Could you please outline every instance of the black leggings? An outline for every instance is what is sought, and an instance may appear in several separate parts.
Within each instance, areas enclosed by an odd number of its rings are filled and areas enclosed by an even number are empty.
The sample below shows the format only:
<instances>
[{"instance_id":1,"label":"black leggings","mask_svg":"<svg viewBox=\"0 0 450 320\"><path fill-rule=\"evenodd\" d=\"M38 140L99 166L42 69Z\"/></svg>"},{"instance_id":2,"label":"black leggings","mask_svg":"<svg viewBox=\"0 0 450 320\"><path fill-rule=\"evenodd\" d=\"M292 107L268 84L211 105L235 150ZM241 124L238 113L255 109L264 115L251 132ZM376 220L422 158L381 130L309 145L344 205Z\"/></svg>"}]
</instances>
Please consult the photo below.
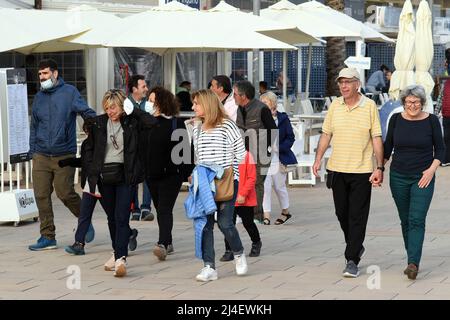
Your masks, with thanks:
<instances>
[{"instance_id":1,"label":"black leggings","mask_svg":"<svg viewBox=\"0 0 450 320\"><path fill-rule=\"evenodd\" d=\"M173 213L173 209L182 184L180 176L176 175L170 175L160 179L153 179L147 181L152 199L153 199L157 214L157 218L159 229L159 237L158 244L162 244L166 247L172 243Z\"/></svg>"},{"instance_id":2,"label":"black leggings","mask_svg":"<svg viewBox=\"0 0 450 320\"><path fill-rule=\"evenodd\" d=\"M236 218L238 214L241 218L244 227L248 233L252 242L253 243L261 241L259 231L254 221L254 207L242 206L236 206L235 209L233 219L234 224L236 224ZM225 239L225 247L227 251L231 251L230 246Z\"/></svg>"}]
</instances>

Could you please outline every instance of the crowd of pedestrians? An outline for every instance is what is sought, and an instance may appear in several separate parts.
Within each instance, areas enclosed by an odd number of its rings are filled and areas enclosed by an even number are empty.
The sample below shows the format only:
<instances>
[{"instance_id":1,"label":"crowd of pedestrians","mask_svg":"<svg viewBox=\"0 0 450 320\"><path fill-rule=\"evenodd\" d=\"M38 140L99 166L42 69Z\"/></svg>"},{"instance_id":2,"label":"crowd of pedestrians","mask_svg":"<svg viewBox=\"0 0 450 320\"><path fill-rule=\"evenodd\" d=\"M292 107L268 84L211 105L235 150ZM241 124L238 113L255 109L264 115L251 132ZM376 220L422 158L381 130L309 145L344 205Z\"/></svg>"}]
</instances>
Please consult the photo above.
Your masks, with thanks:
<instances>
[{"instance_id":1,"label":"crowd of pedestrians","mask_svg":"<svg viewBox=\"0 0 450 320\"><path fill-rule=\"evenodd\" d=\"M172 234L173 224L173 210L183 182L189 181L189 194L184 203L187 217L193 220L196 256L204 262L195 279L199 281L218 280L213 232L216 222L224 238L225 246L221 261L234 261L236 273L240 277L248 272L246 252L235 224L240 219L252 242L248 257L259 257L263 249L259 225L283 225L292 218L286 181L288 171L296 169L297 158L291 150L295 137L288 115L277 110L277 96L271 91L264 91L258 100L253 84L243 79L232 84L228 76L220 75L212 77L210 89L200 90L188 95L195 117L187 122L179 117L180 97L161 87L148 88L144 76L131 76L127 96L122 90L112 89L105 93L102 102L104 113L97 116L81 97L76 88L64 82L54 61L46 59L38 65L41 88L33 101L30 136L30 152L34 162L32 174L40 221L40 238L28 248L34 251L55 249L57 245L51 198L54 187L58 197L79 220L74 244L65 247L66 253L84 256L86 244L93 241L95 232L91 222L95 204L99 201L106 215L113 253L103 267L118 277L126 276L128 251L136 250L138 230L130 228L130 220L152 221L156 215L159 233L152 252L159 261L165 261L168 255L175 253ZM422 111L427 98L421 85L403 89L401 101L405 111L390 117L386 140L383 145L379 115L375 103L361 94L359 73L353 68L343 68L336 78L342 96L332 101L325 118L313 168L314 174L318 175L324 154L332 141L332 152L327 164L327 185L332 191L336 215L346 243L343 277L358 277L358 265L365 251L363 246L369 214L372 187L381 187L386 162L392 157L390 173L390 186L400 220L408 262L404 273L410 279L415 279L419 271L427 212L433 195L436 171L446 155L438 117ZM82 144L80 158L75 158L76 150L75 120L78 113L82 116L87 137ZM74 167L81 167L82 198L74 190ZM281 209L280 215L272 222L272 189L278 198ZM139 207L138 190L142 182L143 202ZM190 92L190 83L186 82L180 92ZM151 212L152 199L155 213Z\"/></svg>"}]
</instances>

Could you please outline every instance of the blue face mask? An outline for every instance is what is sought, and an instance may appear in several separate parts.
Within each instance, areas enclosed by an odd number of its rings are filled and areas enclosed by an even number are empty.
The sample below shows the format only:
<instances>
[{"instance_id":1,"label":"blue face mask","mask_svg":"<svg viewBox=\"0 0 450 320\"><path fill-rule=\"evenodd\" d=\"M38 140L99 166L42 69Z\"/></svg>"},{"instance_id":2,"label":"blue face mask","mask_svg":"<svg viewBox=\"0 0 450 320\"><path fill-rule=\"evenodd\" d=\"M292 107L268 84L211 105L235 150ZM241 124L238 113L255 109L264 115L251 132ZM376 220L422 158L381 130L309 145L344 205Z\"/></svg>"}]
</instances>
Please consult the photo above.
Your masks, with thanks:
<instances>
[{"instance_id":1,"label":"blue face mask","mask_svg":"<svg viewBox=\"0 0 450 320\"><path fill-rule=\"evenodd\" d=\"M55 79L52 74L51 79L44 80L46 81L41 82L41 90L43 90L43 91L51 89L53 87L55 80Z\"/></svg>"}]
</instances>

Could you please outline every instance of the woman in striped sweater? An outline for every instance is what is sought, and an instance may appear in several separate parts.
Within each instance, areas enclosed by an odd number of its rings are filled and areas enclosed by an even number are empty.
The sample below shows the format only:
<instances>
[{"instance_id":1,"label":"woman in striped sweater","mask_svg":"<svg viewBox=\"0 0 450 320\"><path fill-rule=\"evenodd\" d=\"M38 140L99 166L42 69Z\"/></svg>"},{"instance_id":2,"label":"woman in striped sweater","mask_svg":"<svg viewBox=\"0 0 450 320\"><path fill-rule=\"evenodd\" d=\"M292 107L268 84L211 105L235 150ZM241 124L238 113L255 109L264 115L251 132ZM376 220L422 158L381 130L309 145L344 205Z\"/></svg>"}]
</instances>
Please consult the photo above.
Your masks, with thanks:
<instances>
[{"instance_id":1,"label":"woman in striped sweater","mask_svg":"<svg viewBox=\"0 0 450 320\"><path fill-rule=\"evenodd\" d=\"M210 90L201 90L193 94L193 110L195 111L197 119L201 120L201 125L194 127L193 134L194 146L197 157L197 164L202 163L219 165L225 169L233 166L234 180L234 194L232 199L228 201L216 202L218 210L217 215L217 220L219 228L224 235L233 252L237 275L243 275L247 273L247 265L241 240L233 221L234 204L235 204L238 187L239 175L238 165L244 159L245 151L243 140L240 131L234 122L228 118L222 104L216 94ZM204 267L196 278L199 281L205 281L216 280L218 277L215 265L214 238L213 234L214 222L214 215L207 216L207 223L203 230L202 239L202 255L204 263Z\"/></svg>"}]
</instances>

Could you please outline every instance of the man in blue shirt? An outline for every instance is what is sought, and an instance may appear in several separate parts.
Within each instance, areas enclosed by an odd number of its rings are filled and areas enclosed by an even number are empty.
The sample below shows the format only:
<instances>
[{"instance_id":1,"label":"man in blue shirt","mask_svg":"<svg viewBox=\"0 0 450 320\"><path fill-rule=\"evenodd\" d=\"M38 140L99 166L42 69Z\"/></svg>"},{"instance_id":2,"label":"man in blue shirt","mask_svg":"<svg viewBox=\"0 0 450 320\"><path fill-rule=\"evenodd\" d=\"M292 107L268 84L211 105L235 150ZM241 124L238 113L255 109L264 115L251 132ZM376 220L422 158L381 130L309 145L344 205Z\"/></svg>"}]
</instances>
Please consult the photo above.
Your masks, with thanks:
<instances>
[{"instance_id":1,"label":"man in blue shirt","mask_svg":"<svg viewBox=\"0 0 450 320\"><path fill-rule=\"evenodd\" d=\"M74 178L75 168L69 166L62 168L58 165L59 160L75 157L77 151L76 130L76 119L77 113L85 119L96 116L95 111L90 108L75 87L66 83L59 75L58 67L55 61L49 59L39 62L38 73L41 88L34 98L32 109L30 136L30 154L33 160L33 167L32 174L34 191L39 214L41 236L35 244L29 246L30 250L36 251L52 249L56 248L54 217L52 206L51 195L54 188L57 196L74 215L79 217L81 197L74 191ZM94 232L92 225L86 237L87 242L92 241Z\"/></svg>"},{"instance_id":2,"label":"man in blue shirt","mask_svg":"<svg viewBox=\"0 0 450 320\"><path fill-rule=\"evenodd\" d=\"M365 91L368 93L378 94L384 90L382 89L386 87L386 76L389 71L390 73L390 69L384 64L380 66L380 70L375 71L369 78L366 83Z\"/></svg>"}]
</instances>

